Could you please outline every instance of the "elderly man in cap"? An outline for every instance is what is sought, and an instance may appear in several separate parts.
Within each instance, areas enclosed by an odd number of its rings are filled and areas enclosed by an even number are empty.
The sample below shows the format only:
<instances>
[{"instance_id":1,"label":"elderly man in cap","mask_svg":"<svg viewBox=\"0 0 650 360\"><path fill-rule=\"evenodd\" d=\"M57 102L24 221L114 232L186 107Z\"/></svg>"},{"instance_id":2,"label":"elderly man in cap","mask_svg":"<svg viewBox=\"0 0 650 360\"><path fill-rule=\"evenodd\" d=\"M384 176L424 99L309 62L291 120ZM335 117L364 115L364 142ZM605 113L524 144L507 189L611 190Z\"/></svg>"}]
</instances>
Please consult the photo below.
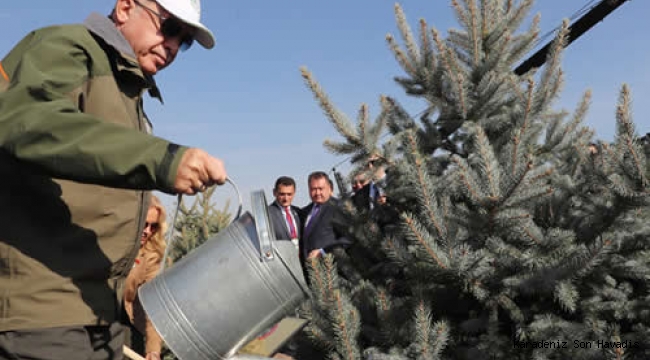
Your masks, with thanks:
<instances>
[{"instance_id":1,"label":"elderly man in cap","mask_svg":"<svg viewBox=\"0 0 650 360\"><path fill-rule=\"evenodd\" d=\"M120 316L123 280L133 265L148 207L149 190L157 190L172 194L195 194L214 184L223 184L227 177L223 162L200 149L183 146L154 136L143 108L143 93L161 99L153 76L174 61L177 55L196 41L207 49L214 46L214 36L200 21L200 0L117 0L109 17L93 14L82 24L46 27L29 33L0 62L0 240L0 359L122 359L123 336Z\"/></svg>"}]
</instances>

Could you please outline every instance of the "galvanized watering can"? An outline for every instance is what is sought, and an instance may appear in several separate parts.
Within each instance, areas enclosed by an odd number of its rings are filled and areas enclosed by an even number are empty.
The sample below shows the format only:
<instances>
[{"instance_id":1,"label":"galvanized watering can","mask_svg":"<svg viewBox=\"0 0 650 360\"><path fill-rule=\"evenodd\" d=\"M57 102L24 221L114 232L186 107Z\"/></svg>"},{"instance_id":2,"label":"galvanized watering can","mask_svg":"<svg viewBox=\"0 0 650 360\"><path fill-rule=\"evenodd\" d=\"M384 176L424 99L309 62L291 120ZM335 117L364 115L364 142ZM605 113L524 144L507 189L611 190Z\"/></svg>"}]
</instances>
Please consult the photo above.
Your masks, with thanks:
<instances>
[{"instance_id":1,"label":"galvanized watering can","mask_svg":"<svg viewBox=\"0 0 650 360\"><path fill-rule=\"evenodd\" d=\"M268 213L264 192L260 190L251 194L252 214L246 212L231 224L140 288L138 294L145 311L156 329L172 352L182 360L204 360L227 359L233 357L241 347L286 316L295 315L295 310L308 294L296 248L290 241L276 241Z\"/></svg>"}]
</instances>

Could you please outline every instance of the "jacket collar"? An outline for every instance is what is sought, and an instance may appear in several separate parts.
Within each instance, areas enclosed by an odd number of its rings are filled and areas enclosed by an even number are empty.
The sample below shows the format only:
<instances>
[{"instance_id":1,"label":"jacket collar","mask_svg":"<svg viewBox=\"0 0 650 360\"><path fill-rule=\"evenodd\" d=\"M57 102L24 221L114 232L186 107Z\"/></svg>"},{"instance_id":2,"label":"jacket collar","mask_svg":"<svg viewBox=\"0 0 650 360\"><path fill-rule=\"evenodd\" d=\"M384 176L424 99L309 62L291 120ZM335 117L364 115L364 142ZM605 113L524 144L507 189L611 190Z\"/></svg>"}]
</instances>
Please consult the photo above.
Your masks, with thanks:
<instances>
[{"instance_id":1,"label":"jacket collar","mask_svg":"<svg viewBox=\"0 0 650 360\"><path fill-rule=\"evenodd\" d=\"M275 206L281 210L284 210L284 207L280 205L277 201L278 200L274 200L271 205L274 206ZM295 206L294 205L290 205L289 207L291 211L293 211L295 210Z\"/></svg>"},{"instance_id":2,"label":"jacket collar","mask_svg":"<svg viewBox=\"0 0 650 360\"><path fill-rule=\"evenodd\" d=\"M106 44L114 49L120 54L123 61L118 61L117 66L118 70L128 71L138 76L144 80L150 96L156 98L163 104L162 96L153 76L145 75L142 71L138 63L137 58L130 44L122 34L116 27L109 17L101 15L97 13L91 13L84 22L85 27L91 32L102 39Z\"/></svg>"}]
</instances>

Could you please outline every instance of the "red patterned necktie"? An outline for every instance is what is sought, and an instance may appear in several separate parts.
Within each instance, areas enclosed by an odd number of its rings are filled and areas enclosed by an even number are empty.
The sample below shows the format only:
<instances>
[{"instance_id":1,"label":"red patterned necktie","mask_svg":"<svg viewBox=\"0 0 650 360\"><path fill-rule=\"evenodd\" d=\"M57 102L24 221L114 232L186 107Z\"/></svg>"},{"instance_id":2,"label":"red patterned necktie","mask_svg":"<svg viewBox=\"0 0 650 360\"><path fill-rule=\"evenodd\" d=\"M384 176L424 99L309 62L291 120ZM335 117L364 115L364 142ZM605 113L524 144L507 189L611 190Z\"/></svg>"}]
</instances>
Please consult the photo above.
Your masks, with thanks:
<instances>
[{"instance_id":1,"label":"red patterned necktie","mask_svg":"<svg viewBox=\"0 0 650 360\"><path fill-rule=\"evenodd\" d=\"M285 212L287 221L289 225L291 239L296 239L297 237L296 229L295 228L292 218L289 211L289 207L285 207Z\"/></svg>"}]
</instances>

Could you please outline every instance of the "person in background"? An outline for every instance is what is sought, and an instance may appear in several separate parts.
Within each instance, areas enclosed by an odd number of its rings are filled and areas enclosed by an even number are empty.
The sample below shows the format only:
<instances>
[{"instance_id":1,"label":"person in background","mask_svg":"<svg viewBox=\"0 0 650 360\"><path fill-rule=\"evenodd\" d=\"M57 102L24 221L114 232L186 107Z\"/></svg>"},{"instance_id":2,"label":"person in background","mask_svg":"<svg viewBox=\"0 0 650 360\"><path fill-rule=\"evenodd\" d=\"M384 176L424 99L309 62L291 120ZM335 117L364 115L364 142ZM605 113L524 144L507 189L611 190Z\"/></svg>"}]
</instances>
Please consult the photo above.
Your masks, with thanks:
<instances>
[{"instance_id":1,"label":"person in background","mask_svg":"<svg viewBox=\"0 0 650 360\"><path fill-rule=\"evenodd\" d=\"M301 259L303 260L321 256L339 247L345 247L351 243L341 230L340 225L344 224L342 211L339 206L339 200L333 197L333 183L326 173L319 171L311 173L308 177L308 182L310 197L313 202L301 210L304 218L304 223L301 241Z\"/></svg>"},{"instance_id":2,"label":"person in background","mask_svg":"<svg viewBox=\"0 0 650 360\"><path fill-rule=\"evenodd\" d=\"M369 182L364 174L358 174L354 176L352 183L352 188L353 194L355 194L365 186L369 183Z\"/></svg>"},{"instance_id":3,"label":"person in background","mask_svg":"<svg viewBox=\"0 0 650 360\"><path fill-rule=\"evenodd\" d=\"M274 186L273 193L275 200L269 207L269 213L275 234L275 238L279 240L291 240L297 248L299 246L299 242L301 227L301 223L299 213L300 209L292 204L296 191L296 186L294 178L283 176L277 179Z\"/></svg>"},{"instance_id":4,"label":"person in background","mask_svg":"<svg viewBox=\"0 0 650 360\"><path fill-rule=\"evenodd\" d=\"M351 199L357 210L371 210L379 206L386 204L386 195L384 190L386 179L386 173L383 167L378 167L375 165L376 161L376 157L371 157L363 172L358 174L354 177L352 186L354 193L351 198Z\"/></svg>"},{"instance_id":5,"label":"person in background","mask_svg":"<svg viewBox=\"0 0 650 360\"><path fill-rule=\"evenodd\" d=\"M370 182L364 173L361 173L354 176L352 183L352 187L353 193L350 199L355 206L357 210L361 211L366 210L370 210L371 203L370 196Z\"/></svg>"},{"instance_id":6,"label":"person in background","mask_svg":"<svg viewBox=\"0 0 650 360\"><path fill-rule=\"evenodd\" d=\"M144 110L144 94L162 100L154 78L195 41L207 49L214 47L214 36L200 21L200 0L115 0L110 16L92 13L84 23L50 26L30 31L0 61L0 261L0 359L66 359L70 360L121 359L125 335L122 320L123 285L139 250L139 239L147 213L150 191L157 190L171 194L195 194L214 184L225 184L227 176L223 161L200 149L180 145L152 135L152 126Z\"/></svg>"},{"instance_id":7,"label":"person in background","mask_svg":"<svg viewBox=\"0 0 650 360\"><path fill-rule=\"evenodd\" d=\"M162 340L145 313L138 296L138 288L152 279L159 273L166 246L164 235L167 231L166 214L164 207L156 196L152 196L145 223L140 240L140 248L133 267L126 280L124 294L124 307L129 320L126 340L126 344L139 354L146 354L146 360L159 360L162 347Z\"/></svg>"}]
</instances>

